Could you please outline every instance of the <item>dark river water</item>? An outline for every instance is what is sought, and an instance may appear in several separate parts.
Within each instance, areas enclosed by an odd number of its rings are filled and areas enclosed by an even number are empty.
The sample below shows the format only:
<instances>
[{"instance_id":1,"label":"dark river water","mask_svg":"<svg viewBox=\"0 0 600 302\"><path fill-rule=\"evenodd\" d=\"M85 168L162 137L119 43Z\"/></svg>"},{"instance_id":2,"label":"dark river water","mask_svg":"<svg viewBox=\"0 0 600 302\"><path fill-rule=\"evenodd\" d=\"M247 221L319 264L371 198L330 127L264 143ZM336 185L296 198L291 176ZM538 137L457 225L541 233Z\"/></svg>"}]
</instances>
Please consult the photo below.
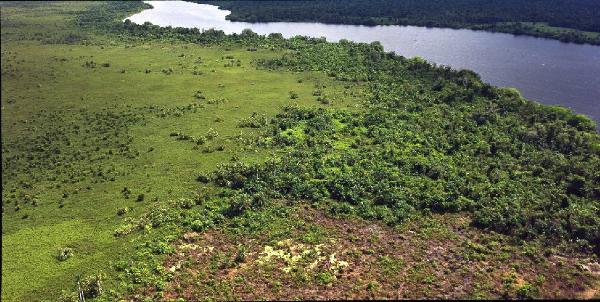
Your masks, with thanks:
<instances>
[{"instance_id":1,"label":"dark river water","mask_svg":"<svg viewBox=\"0 0 600 302\"><path fill-rule=\"evenodd\" d=\"M131 21L140 24L151 21L154 25L206 29L213 28L229 33L240 33L246 27L259 34L281 33L285 37L300 35L314 37L323 37L332 42L346 39L358 42L367 42L380 41L386 50L408 57L419 56L436 63L450 66L456 69L470 69L480 74L483 80L497 86L518 88L526 98L547 104L556 104L568 107L579 113L587 114L600 125L600 46L582 45L564 43L554 40L479 31L409 26L367 26L285 22L259 23L233 22L224 19L230 12L211 5L197 4L181 1L145 1L155 7L128 17Z\"/></svg>"}]
</instances>

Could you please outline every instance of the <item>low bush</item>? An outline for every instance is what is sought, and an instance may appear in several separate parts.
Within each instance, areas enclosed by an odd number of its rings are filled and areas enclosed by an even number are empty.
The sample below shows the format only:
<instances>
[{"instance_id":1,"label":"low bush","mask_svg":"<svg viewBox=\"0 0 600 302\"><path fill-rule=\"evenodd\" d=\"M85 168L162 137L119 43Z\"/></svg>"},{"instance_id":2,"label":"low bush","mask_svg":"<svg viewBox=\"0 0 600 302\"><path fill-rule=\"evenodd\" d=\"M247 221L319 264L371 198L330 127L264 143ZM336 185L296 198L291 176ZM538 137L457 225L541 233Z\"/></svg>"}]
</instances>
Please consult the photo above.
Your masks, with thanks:
<instances>
[{"instance_id":1,"label":"low bush","mask_svg":"<svg viewBox=\"0 0 600 302\"><path fill-rule=\"evenodd\" d=\"M65 248L60 248L57 252L56 259L59 261L65 261L70 258L73 257L74 253L73 254L73 249L68 247L63 247Z\"/></svg>"}]
</instances>

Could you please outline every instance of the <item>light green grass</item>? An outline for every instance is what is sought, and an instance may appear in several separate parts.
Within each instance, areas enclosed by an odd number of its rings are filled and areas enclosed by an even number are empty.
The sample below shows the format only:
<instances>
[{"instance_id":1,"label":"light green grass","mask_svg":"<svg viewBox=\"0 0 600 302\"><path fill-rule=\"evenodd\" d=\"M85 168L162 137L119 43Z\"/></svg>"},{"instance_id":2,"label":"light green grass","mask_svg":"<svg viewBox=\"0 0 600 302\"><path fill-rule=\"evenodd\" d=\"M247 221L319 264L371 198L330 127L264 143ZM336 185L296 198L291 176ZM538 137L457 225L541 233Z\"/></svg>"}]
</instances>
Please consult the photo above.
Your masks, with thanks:
<instances>
[{"instance_id":1,"label":"light green grass","mask_svg":"<svg viewBox=\"0 0 600 302\"><path fill-rule=\"evenodd\" d=\"M116 211L124 206L134 209L124 217L135 217L148 209L168 200L191 195L199 186L195 179L198 173L212 170L235 155L245 160L254 161L264 158L265 150L244 150L235 137L241 132L248 138L259 130L236 127L239 121L255 112L273 117L285 105L355 107L359 100L344 94L360 90L356 85L348 89L321 74L262 71L255 68L252 61L283 54L275 51L262 50L251 52L241 48L230 49L184 44L155 43L149 44L131 44L109 43L101 37L94 38L97 45L42 44L28 39L41 31L40 26L56 32L72 30L66 21L72 13L95 3L81 3L71 4L51 3L46 5L2 7L3 32L2 49L2 146L10 146L21 140L28 140L60 125L51 123L44 114L64 111L62 125L67 128L82 124L80 108L92 113L101 111L118 112L129 110L144 115L144 122L131 124L126 133L133 137L131 148L141 153L136 159L130 159L114 156L97 163L102 166L112 166L124 175L117 175L114 181L93 183L90 178L73 184L48 181L34 182L31 189L19 188L18 181L27 179L28 175L21 173L18 177L3 179L4 187L17 187L16 193L3 188L3 198L22 192L38 195L39 206L23 205L16 212L12 204L3 203L2 236L2 301L18 301L52 299L63 289L72 289L77 274L91 274L102 271L111 275L111 261L128 252L136 238L116 238L112 234L124 218L117 216ZM222 145L224 150L205 154L191 142L178 140L168 135L175 131L195 136L205 135L211 127L218 132L220 137L206 144L214 147ZM177 116L158 117L144 108L153 106L170 109L198 102L203 103L203 108ZM331 105L321 105L312 94L316 84L328 86L323 91L332 101ZM61 263L55 259L57 248L72 247L75 256ZM224 67L228 60L223 56L233 56L242 66ZM85 162L74 162L70 170L88 169ZM227 98L224 104L207 104L208 99ZM125 186L132 191L132 196L126 200L121 192ZM198 90L202 91L207 100L197 100L193 94ZM289 91L297 91L299 98L291 101ZM83 67L88 60L97 63L95 68ZM136 195L144 193L144 202L136 202ZM174 72L168 75L160 71L170 67ZM74 142L86 139L69 134ZM194 66L204 74L193 75ZM102 63L109 63L111 67L101 67ZM69 192L68 197L62 198L63 192ZM64 208L58 205L64 198Z\"/></svg>"},{"instance_id":2,"label":"light green grass","mask_svg":"<svg viewBox=\"0 0 600 302\"><path fill-rule=\"evenodd\" d=\"M551 26L547 23L541 22L523 22L523 24L532 25L536 28L535 29L540 31L541 32L555 33L576 32L581 34L591 39L596 39L600 38L600 33L586 31L576 30L568 28Z\"/></svg>"}]
</instances>

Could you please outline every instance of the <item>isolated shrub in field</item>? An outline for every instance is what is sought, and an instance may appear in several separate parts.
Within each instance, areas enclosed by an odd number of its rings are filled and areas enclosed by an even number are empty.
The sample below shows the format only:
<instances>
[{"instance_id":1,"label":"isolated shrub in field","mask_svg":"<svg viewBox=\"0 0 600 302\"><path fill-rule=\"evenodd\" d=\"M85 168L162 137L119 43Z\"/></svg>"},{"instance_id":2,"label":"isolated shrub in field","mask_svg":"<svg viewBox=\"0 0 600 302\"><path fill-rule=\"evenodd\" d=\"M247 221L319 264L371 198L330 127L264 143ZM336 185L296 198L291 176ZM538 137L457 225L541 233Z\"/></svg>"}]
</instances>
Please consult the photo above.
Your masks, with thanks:
<instances>
[{"instance_id":1,"label":"isolated shrub in field","mask_svg":"<svg viewBox=\"0 0 600 302\"><path fill-rule=\"evenodd\" d=\"M65 261L73 256L73 249L72 249L68 247L63 247L65 248L60 248L57 253L56 258L59 261Z\"/></svg>"},{"instance_id":2,"label":"isolated shrub in field","mask_svg":"<svg viewBox=\"0 0 600 302\"><path fill-rule=\"evenodd\" d=\"M207 102L207 103L212 105L213 104L215 105L227 103L229 101L226 99L222 98L218 98L216 99L209 99Z\"/></svg>"},{"instance_id":3,"label":"isolated shrub in field","mask_svg":"<svg viewBox=\"0 0 600 302\"><path fill-rule=\"evenodd\" d=\"M118 216L122 216L128 213L131 210L127 207L123 207L125 208L121 208L117 210L117 214Z\"/></svg>"},{"instance_id":4,"label":"isolated shrub in field","mask_svg":"<svg viewBox=\"0 0 600 302\"><path fill-rule=\"evenodd\" d=\"M203 173L198 175L197 180L199 182L206 183L210 182L210 176L206 174Z\"/></svg>"},{"instance_id":5,"label":"isolated shrub in field","mask_svg":"<svg viewBox=\"0 0 600 302\"><path fill-rule=\"evenodd\" d=\"M208 140L211 140L218 137L219 135L219 134L215 129L211 128L207 131L207 132L205 136Z\"/></svg>"},{"instance_id":6,"label":"isolated shrub in field","mask_svg":"<svg viewBox=\"0 0 600 302\"><path fill-rule=\"evenodd\" d=\"M202 145L206 143L206 138L205 136L201 136L197 138L196 141L195 141L197 145Z\"/></svg>"},{"instance_id":7,"label":"isolated shrub in field","mask_svg":"<svg viewBox=\"0 0 600 302\"><path fill-rule=\"evenodd\" d=\"M245 118L239 121L237 126L240 128L260 128L267 125L268 124L268 120L265 114L258 114L257 112L253 112L252 116L247 118Z\"/></svg>"},{"instance_id":8,"label":"isolated shrub in field","mask_svg":"<svg viewBox=\"0 0 600 302\"><path fill-rule=\"evenodd\" d=\"M238 246L238 247L234 261L236 263L242 263L244 262L246 258L247 250L246 246L242 245Z\"/></svg>"},{"instance_id":9,"label":"isolated shrub in field","mask_svg":"<svg viewBox=\"0 0 600 302\"><path fill-rule=\"evenodd\" d=\"M93 61L86 61L84 65L81 65L87 68L94 68L96 67L96 63Z\"/></svg>"},{"instance_id":10,"label":"isolated shrub in field","mask_svg":"<svg viewBox=\"0 0 600 302\"><path fill-rule=\"evenodd\" d=\"M299 97L298 93L294 92L295 91L290 91L289 94L289 98L292 99L297 99Z\"/></svg>"},{"instance_id":11,"label":"isolated shrub in field","mask_svg":"<svg viewBox=\"0 0 600 302\"><path fill-rule=\"evenodd\" d=\"M325 97L318 97L317 100L318 101L321 103L326 105L331 103L329 99Z\"/></svg>"},{"instance_id":12,"label":"isolated shrub in field","mask_svg":"<svg viewBox=\"0 0 600 302\"><path fill-rule=\"evenodd\" d=\"M211 153L215 152L215 148L212 146L204 146L206 147L202 148L201 152L204 153Z\"/></svg>"},{"instance_id":13,"label":"isolated shrub in field","mask_svg":"<svg viewBox=\"0 0 600 302\"><path fill-rule=\"evenodd\" d=\"M95 298L101 296L103 292L102 283L102 275L94 275L83 278L80 282L80 286L85 298L90 298L88 299Z\"/></svg>"},{"instance_id":14,"label":"isolated shrub in field","mask_svg":"<svg viewBox=\"0 0 600 302\"><path fill-rule=\"evenodd\" d=\"M137 201L140 202L144 201L145 197L145 195L143 194L139 194L137 197Z\"/></svg>"},{"instance_id":15,"label":"isolated shrub in field","mask_svg":"<svg viewBox=\"0 0 600 302\"><path fill-rule=\"evenodd\" d=\"M207 98L203 95L202 91L199 90L194 93L194 97L197 99L205 99Z\"/></svg>"},{"instance_id":16,"label":"isolated shrub in field","mask_svg":"<svg viewBox=\"0 0 600 302\"><path fill-rule=\"evenodd\" d=\"M131 193L131 191L126 187L125 186L121 192L126 200L127 199L128 199Z\"/></svg>"}]
</instances>

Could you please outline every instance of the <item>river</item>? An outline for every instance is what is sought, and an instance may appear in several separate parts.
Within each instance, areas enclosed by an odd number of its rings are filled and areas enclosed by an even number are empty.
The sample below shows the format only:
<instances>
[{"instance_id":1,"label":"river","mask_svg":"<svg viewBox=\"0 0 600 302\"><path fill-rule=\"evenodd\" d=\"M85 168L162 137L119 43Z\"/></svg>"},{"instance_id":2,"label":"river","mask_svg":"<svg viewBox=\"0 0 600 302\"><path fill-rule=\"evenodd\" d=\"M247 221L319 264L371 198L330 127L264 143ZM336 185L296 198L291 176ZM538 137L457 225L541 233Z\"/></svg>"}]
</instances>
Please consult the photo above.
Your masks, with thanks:
<instances>
[{"instance_id":1,"label":"river","mask_svg":"<svg viewBox=\"0 0 600 302\"><path fill-rule=\"evenodd\" d=\"M285 37L300 35L314 37L324 37L329 41L334 42L344 39L359 42L368 42L379 41L387 51L393 51L405 57L419 56L437 64L450 66L456 69L469 69L478 73L484 81L497 86L518 88L526 98L546 104L556 104L571 108L576 112L586 114L600 124L600 46L582 45L560 42L555 40L499 33L461 29L431 28L412 26L370 26L293 22L280 22L258 23L232 22L224 19L230 12L212 5L198 4L182 1L145 1L155 7L128 17L133 22L139 24L146 22L161 26L165 26L222 30L226 33L238 33L247 28L259 34L281 33Z\"/></svg>"}]
</instances>

